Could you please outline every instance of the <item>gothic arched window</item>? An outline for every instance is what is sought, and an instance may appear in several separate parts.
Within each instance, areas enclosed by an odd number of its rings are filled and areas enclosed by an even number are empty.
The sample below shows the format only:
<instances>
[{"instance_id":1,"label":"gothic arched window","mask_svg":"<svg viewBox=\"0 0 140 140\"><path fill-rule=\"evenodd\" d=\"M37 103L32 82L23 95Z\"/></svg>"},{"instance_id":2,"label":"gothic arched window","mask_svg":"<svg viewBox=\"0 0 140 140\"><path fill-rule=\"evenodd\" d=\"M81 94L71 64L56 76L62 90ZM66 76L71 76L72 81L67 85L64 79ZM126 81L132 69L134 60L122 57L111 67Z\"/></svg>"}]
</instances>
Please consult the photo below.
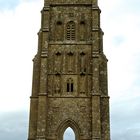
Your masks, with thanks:
<instances>
[{"instance_id":1,"label":"gothic arched window","mask_svg":"<svg viewBox=\"0 0 140 140\"><path fill-rule=\"evenodd\" d=\"M75 32L75 23L72 21L71 21L67 23L66 30L66 40L72 41L70 40L75 40L75 35L76 37Z\"/></svg>"},{"instance_id":2,"label":"gothic arched window","mask_svg":"<svg viewBox=\"0 0 140 140\"><path fill-rule=\"evenodd\" d=\"M73 80L71 78L67 80L67 92L73 92L74 91L74 87Z\"/></svg>"}]
</instances>

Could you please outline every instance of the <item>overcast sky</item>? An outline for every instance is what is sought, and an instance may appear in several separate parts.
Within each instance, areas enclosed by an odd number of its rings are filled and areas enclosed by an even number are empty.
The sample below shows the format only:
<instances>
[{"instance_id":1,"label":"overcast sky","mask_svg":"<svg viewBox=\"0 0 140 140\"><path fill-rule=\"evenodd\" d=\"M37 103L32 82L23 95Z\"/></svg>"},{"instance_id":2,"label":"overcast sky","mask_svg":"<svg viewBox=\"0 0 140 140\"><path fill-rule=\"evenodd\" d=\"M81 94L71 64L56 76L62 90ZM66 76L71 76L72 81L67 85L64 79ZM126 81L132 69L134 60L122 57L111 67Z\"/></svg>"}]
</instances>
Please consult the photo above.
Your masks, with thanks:
<instances>
[{"instance_id":1,"label":"overcast sky","mask_svg":"<svg viewBox=\"0 0 140 140\"><path fill-rule=\"evenodd\" d=\"M1 64L0 74L0 140L23 140L27 139L28 127L29 98L31 94L32 78L32 59L36 53L37 49L37 33L40 28L40 12L43 6L43 0L0 0L0 66ZM105 34L104 37L104 52L109 60L108 65L109 89L110 101L111 123L111 136L112 140L140 140L140 6L140 0L99 0L99 5L102 11L101 18L101 26Z\"/></svg>"}]
</instances>

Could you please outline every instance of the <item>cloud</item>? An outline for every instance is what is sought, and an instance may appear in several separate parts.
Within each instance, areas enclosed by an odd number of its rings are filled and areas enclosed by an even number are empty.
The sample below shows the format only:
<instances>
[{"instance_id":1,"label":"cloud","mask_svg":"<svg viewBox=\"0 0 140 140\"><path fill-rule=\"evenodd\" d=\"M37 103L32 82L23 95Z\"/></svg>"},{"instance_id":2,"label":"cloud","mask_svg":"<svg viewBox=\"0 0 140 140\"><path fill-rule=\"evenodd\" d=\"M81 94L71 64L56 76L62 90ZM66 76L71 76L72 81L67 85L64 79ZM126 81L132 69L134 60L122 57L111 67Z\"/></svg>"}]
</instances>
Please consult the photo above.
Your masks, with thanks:
<instances>
[{"instance_id":1,"label":"cloud","mask_svg":"<svg viewBox=\"0 0 140 140\"><path fill-rule=\"evenodd\" d=\"M28 1L24 0L17 5L9 9L5 8L0 8L0 20L1 18L0 27L0 39L1 37L0 46L0 62L1 66L0 73L0 98L0 127L0 140L23 140L27 139L28 128L29 108L29 100L30 102L29 96L31 95L32 73L32 60L37 50L37 33L39 30L41 21L40 18L41 16L40 11L43 7L41 2L38 0L32 1Z\"/></svg>"},{"instance_id":2,"label":"cloud","mask_svg":"<svg viewBox=\"0 0 140 140\"><path fill-rule=\"evenodd\" d=\"M1 66L0 73L0 77L1 77L0 81L1 89L0 96L1 96L0 100L1 106L0 105L0 110L6 111L11 110L23 109L28 108L29 104L29 96L31 95L32 71L32 60L34 55L35 55L37 48L37 32L39 31L40 25L40 12L39 12L43 6L42 5L39 0L37 2L37 0L34 2L24 2L18 5L15 9L3 11L4 10L0 11L0 20L1 18L0 27L0 36L1 40L0 61Z\"/></svg>"},{"instance_id":3,"label":"cloud","mask_svg":"<svg viewBox=\"0 0 140 140\"><path fill-rule=\"evenodd\" d=\"M139 77L140 66L139 62L140 58L140 45L139 41L140 27L140 18L139 20L140 11L137 6L140 2L136 0L132 1L128 0L120 1L113 0L115 1L108 0L106 5L100 1L100 5L102 10L102 27L105 33L104 40L104 47L105 53L109 60L108 64L109 86L109 95L111 96L110 100L111 116L111 134L113 140L131 140L133 139L138 140L140 137L139 128L140 130L140 125L139 121L140 115L139 111L140 99L140 75Z\"/></svg>"},{"instance_id":4,"label":"cloud","mask_svg":"<svg viewBox=\"0 0 140 140\"><path fill-rule=\"evenodd\" d=\"M21 4L26 3L24 2L29 3L33 2L34 3L39 2L38 0L5 0L7 1L3 0L0 0L0 8L1 12L3 10L11 10L15 8Z\"/></svg>"},{"instance_id":5,"label":"cloud","mask_svg":"<svg viewBox=\"0 0 140 140\"><path fill-rule=\"evenodd\" d=\"M139 14L135 15L135 12L130 14L131 13L126 12L112 16L108 19L109 12L113 11L117 14L118 10L115 11L115 5L112 5L112 11L106 11L108 10L103 11L102 26L105 33L104 40L104 45L105 53L109 59L109 85L110 83L109 89L114 91L132 89L138 81L138 69L140 69L138 61L140 57L139 56L140 52L139 45L139 35L140 23ZM128 9L129 5L123 5L127 3L119 2L120 7L128 7L125 9ZM107 6L102 4L101 6L103 10L103 8ZM120 91L117 95L117 97L119 93L122 94ZM139 13L140 15L140 10Z\"/></svg>"},{"instance_id":6,"label":"cloud","mask_svg":"<svg viewBox=\"0 0 140 140\"><path fill-rule=\"evenodd\" d=\"M2 10L7 9L11 9L17 6L20 2L20 0L8 0L4 1L6 0L1 0L0 3L0 9Z\"/></svg>"},{"instance_id":7,"label":"cloud","mask_svg":"<svg viewBox=\"0 0 140 140\"><path fill-rule=\"evenodd\" d=\"M1 123L0 128L0 139L3 140L23 140L27 139L28 127L28 113L24 111L23 112L19 111L21 112L14 112L4 113L0 113L0 125Z\"/></svg>"}]
</instances>

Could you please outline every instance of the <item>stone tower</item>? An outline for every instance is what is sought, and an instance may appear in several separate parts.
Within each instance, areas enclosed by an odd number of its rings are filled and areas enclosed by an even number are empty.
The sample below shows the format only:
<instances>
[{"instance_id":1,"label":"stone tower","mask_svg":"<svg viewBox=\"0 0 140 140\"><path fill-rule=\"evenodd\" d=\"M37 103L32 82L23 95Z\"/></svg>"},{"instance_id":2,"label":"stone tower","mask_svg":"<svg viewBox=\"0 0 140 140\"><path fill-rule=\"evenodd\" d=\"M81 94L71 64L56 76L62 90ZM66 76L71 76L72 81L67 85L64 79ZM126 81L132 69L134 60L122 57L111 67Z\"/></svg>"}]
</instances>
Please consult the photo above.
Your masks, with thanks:
<instances>
[{"instance_id":1,"label":"stone tower","mask_svg":"<svg viewBox=\"0 0 140 140\"><path fill-rule=\"evenodd\" d=\"M109 108L109 99L107 85L107 60L103 52L103 33L100 27L100 11L97 0L45 0L42 15L41 28L38 34L39 38L38 42L38 51L33 61L34 62L33 75L33 82L31 99L30 112L29 133L28 140L63 140L63 134L68 127L70 127L74 130L76 140L110 140Z\"/></svg>"}]
</instances>

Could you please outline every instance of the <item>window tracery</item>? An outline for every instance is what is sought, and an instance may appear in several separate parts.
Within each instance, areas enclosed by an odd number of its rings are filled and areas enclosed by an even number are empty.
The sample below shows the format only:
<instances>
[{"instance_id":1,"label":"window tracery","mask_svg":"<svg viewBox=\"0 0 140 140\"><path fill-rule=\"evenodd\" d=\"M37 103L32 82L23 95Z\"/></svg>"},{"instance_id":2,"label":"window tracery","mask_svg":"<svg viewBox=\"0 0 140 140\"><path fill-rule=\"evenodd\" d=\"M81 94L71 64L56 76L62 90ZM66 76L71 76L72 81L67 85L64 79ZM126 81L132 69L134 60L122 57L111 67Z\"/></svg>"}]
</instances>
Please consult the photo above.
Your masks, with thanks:
<instances>
[{"instance_id":1,"label":"window tracery","mask_svg":"<svg viewBox=\"0 0 140 140\"><path fill-rule=\"evenodd\" d=\"M75 23L72 21L71 21L67 23L66 30L66 40L70 41L74 41L76 37L75 33L76 35L75 30Z\"/></svg>"},{"instance_id":2,"label":"window tracery","mask_svg":"<svg viewBox=\"0 0 140 140\"><path fill-rule=\"evenodd\" d=\"M73 79L69 78L67 81L67 92L74 92L74 88Z\"/></svg>"}]
</instances>

